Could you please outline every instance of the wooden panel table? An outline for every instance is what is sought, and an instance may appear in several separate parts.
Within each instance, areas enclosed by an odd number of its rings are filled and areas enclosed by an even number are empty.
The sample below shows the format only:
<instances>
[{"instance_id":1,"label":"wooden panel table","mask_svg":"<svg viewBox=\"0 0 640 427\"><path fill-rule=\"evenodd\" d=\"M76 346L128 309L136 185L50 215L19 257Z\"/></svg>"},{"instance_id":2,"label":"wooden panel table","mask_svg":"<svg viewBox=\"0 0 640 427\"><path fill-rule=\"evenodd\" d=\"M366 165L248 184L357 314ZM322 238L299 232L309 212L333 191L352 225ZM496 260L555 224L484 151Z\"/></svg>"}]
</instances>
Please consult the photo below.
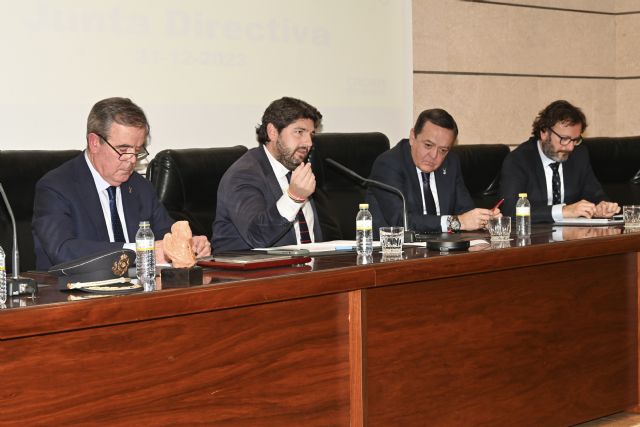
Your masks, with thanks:
<instances>
[{"instance_id":1,"label":"wooden panel table","mask_svg":"<svg viewBox=\"0 0 640 427\"><path fill-rule=\"evenodd\" d=\"M581 231L575 228L565 234L565 242L552 242L551 230L537 231L527 246L517 247L518 241L465 253L439 254L420 248L406 248L403 261L383 262L377 253L372 264L359 266L355 254L315 257L312 266L242 274L213 270L207 273L208 285L175 288L124 296L68 301L82 296L44 287L36 300L13 298L0 312L0 394L0 426L92 424L125 425L395 425L568 425L638 407L638 259L640 234L623 233L620 228Z\"/></svg>"}]
</instances>

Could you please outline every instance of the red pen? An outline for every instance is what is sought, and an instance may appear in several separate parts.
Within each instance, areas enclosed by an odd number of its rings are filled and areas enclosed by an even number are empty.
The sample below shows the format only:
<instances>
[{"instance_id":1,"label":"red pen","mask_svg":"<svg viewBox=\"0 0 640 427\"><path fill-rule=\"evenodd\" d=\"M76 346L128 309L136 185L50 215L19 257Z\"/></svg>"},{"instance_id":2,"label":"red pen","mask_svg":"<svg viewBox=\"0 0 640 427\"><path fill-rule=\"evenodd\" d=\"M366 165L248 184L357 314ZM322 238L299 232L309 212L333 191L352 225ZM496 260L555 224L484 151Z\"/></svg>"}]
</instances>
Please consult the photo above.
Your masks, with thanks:
<instances>
[{"instance_id":1,"label":"red pen","mask_svg":"<svg viewBox=\"0 0 640 427\"><path fill-rule=\"evenodd\" d=\"M493 207L492 211L494 211L499 208L504 201L504 198L503 198Z\"/></svg>"}]
</instances>

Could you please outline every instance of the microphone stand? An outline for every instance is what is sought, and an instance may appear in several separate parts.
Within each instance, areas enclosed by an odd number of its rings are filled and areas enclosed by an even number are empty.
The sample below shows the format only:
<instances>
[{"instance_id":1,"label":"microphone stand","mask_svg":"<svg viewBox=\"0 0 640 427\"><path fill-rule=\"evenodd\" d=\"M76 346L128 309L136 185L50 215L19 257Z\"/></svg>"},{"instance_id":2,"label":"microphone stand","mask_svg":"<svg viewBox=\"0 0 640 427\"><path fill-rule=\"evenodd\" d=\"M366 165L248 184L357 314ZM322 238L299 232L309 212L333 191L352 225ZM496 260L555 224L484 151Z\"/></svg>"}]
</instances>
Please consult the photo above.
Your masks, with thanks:
<instances>
[{"instance_id":1,"label":"microphone stand","mask_svg":"<svg viewBox=\"0 0 640 427\"><path fill-rule=\"evenodd\" d=\"M408 218L405 198L403 194L399 189L379 181L365 178L343 165L330 158L325 159L325 161L334 167L346 174L362 182L362 183L372 185L378 187L396 194L401 198L403 207L404 242L409 243L415 242L415 232L408 229Z\"/></svg>"},{"instance_id":2,"label":"microphone stand","mask_svg":"<svg viewBox=\"0 0 640 427\"><path fill-rule=\"evenodd\" d=\"M7 277L7 296L15 296L29 294L33 297L38 291L37 283L33 279L19 276L19 256L17 234L17 229L14 215L2 184L0 182L0 193L1 195L12 223L13 231L12 265L12 277Z\"/></svg>"}]
</instances>

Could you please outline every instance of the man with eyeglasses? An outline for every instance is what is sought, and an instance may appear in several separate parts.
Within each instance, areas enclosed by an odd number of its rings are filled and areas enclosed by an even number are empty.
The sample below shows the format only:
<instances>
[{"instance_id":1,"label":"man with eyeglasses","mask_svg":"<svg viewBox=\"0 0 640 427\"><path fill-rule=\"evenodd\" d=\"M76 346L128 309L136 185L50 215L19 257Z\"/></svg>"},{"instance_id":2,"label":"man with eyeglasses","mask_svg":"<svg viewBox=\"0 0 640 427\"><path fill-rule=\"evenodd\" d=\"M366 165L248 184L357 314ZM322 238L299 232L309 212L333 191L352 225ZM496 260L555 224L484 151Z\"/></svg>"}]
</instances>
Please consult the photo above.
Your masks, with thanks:
<instances>
[{"instance_id":1,"label":"man with eyeglasses","mask_svg":"<svg viewBox=\"0 0 640 427\"><path fill-rule=\"evenodd\" d=\"M89 114L87 125L87 146L82 154L46 174L36 185L32 226L36 257L37 270L45 270L54 265L95 253L124 248L135 249L135 235L140 221L149 221L156 238L162 239L174 222L158 199L151 184L134 170L137 161L145 158L149 154L145 148L150 128L143 110L127 98L108 98L96 103ZM210 255L211 250L207 236L194 236L192 243L198 256ZM165 262L161 244L157 244L156 257L158 262Z\"/></svg>"},{"instance_id":2,"label":"man with eyeglasses","mask_svg":"<svg viewBox=\"0 0 640 427\"><path fill-rule=\"evenodd\" d=\"M373 164L370 178L390 185L403 192L406 202L408 229L419 232L454 232L480 229L487 226L489 218L501 214L499 209L492 210L476 208L463 179L459 158L450 151L458 135L458 127L452 116L445 110L437 108L423 111L418 117L408 139L401 140L396 146L379 156ZM375 187L370 187L367 196L373 218L374 234L383 226L403 226L403 208L401 198L395 193Z\"/></svg>"},{"instance_id":3,"label":"man with eyeglasses","mask_svg":"<svg viewBox=\"0 0 640 427\"><path fill-rule=\"evenodd\" d=\"M526 192L531 205L531 216L534 223L553 222L568 218L587 217L611 217L619 211L618 203L609 202L591 167L588 151L582 144L582 134L587 126L586 118L582 111L565 100L554 101L541 111L533 122L532 137L512 151L504 160L501 173L500 191L505 200L503 211L506 215L514 216L518 193Z\"/></svg>"}]
</instances>

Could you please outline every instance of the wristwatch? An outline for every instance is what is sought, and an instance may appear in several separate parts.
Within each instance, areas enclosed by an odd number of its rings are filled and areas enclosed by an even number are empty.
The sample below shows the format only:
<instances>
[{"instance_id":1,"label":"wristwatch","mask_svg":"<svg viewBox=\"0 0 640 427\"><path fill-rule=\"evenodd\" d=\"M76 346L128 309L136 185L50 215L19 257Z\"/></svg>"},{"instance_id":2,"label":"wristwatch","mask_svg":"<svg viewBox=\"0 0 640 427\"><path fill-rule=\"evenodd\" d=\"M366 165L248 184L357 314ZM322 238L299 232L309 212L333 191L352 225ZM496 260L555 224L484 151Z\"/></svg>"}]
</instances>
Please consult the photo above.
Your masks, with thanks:
<instances>
[{"instance_id":1,"label":"wristwatch","mask_svg":"<svg viewBox=\"0 0 640 427\"><path fill-rule=\"evenodd\" d=\"M455 233L460 231L461 225L457 215L450 215L448 219L448 232L451 233Z\"/></svg>"}]
</instances>

